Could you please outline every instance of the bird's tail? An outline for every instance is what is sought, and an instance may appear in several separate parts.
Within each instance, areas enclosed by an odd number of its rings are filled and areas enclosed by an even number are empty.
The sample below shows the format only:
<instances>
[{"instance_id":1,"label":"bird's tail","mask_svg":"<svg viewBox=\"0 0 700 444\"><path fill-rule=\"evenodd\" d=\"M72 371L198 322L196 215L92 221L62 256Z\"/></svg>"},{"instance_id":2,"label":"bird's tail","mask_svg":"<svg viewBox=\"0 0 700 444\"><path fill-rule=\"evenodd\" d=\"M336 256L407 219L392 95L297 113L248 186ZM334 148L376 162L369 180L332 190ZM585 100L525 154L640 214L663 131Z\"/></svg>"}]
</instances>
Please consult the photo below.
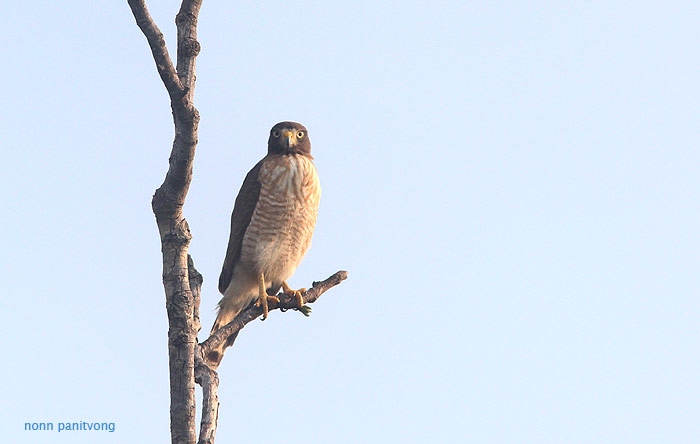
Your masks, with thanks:
<instances>
[{"instance_id":1,"label":"bird's tail","mask_svg":"<svg viewBox=\"0 0 700 444\"><path fill-rule=\"evenodd\" d=\"M238 307L233 308L226 304L226 297L219 304L219 311L211 331L211 335L217 330L232 321L241 311ZM212 350L204 357L206 363L210 368L215 369L218 367L223 357L224 350L234 344L239 332L236 332L231 335L218 347Z\"/></svg>"},{"instance_id":2,"label":"bird's tail","mask_svg":"<svg viewBox=\"0 0 700 444\"><path fill-rule=\"evenodd\" d=\"M237 337L239 332L236 332L230 336L217 348L210 351L205 357L205 362L210 368L215 369L219 366L223 357L224 350L232 345L235 341Z\"/></svg>"}]
</instances>

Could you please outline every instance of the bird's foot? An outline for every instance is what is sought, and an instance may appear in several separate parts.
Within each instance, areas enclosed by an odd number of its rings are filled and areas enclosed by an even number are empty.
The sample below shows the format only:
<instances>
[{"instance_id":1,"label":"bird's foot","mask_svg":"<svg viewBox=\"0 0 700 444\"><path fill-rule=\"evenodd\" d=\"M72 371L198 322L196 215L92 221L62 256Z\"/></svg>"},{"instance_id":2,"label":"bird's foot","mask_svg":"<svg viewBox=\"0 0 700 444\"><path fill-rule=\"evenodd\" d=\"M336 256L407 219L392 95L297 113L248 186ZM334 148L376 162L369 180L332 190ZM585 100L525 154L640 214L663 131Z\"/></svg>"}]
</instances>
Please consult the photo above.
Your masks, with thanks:
<instances>
[{"instance_id":1,"label":"bird's foot","mask_svg":"<svg viewBox=\"0 0 700 444\"><path fill-rule=\"evenodd\" d=\"M298 290L293 290L285 281L282 284L283 293L290 296L295 300L297 308L301 308L304 304L303 299L303 295L306 291L306 289L302 288Z\"/></svg>"},{"instance_id":2,"label":"bird's foot","mask_svg":"<svg viewBox=\"0 0 700 444\"><path fill-rule=\"evenodd\" d=\"M301 288L297 290L292 289L285 281L282 284L283 293L288 295L292 297L296 302L296 306L295 310L300 311L303 315L308 317L312 310L309 306L304 304L303 298L303 294L307 291L306 288Z\"/></svg>"},{"instance_id":3,"label":"bird's foot","mask_svg":"<svg viewBox=\"0 0 700 444\"><path fill-rule=\"evenodd\" d=\"M303 305L303 306L296 309L297 311L301 312L304 316L309 317L312 311L312 308L308 305Z\"/></svg>"},{"instance_id":4,"label":"bird's foot","mask_svg":"<svg viewBox=\"0 0 700 444\"><path fill-rule=\"evenodd\" d=\"M265 294L258 297L258 301L256 302L256 306L262 307L263 311L261 320L267 319L269 312L269 306L272 305L273 307L277 306L280 302L279 298Z\"/></svg>"},{"instance_id":5,"label":"bird's foot","mask_svg":"<svg viewBox=\"0 0 700 444\"><path fill-rule=\"evenodd\" d=\"M257 300L256 305L263 309L262 319L260 320L264 320L268 317L269 311L269 303L272 302L276 308L280 301L276 296L271 296L267 294L265 281L264 274L260 273L258 277L258 285L259 295Z\"/></svg>"}]
</instances>

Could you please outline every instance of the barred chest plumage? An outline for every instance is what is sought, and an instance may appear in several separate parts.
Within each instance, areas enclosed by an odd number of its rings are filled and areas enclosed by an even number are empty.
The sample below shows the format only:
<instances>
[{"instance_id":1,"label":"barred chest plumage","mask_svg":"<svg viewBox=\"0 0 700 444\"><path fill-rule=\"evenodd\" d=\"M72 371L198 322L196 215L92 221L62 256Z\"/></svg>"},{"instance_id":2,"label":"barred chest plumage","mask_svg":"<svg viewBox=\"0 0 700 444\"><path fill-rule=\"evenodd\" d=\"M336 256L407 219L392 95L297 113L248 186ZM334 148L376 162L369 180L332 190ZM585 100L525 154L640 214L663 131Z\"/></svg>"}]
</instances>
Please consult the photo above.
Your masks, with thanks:
<instances>
[{"instance_id":1,"label":"barred chest plumage","mask_svg":"<svg viewBox=\"0 0 700 444\"><path fill-rule=\"evenodd\" d=\"M261 185L260 194L249 225L243 238L240 261L250 264L255 271L263 273L267 282L278 284L288 279L293 273L311 244L311 240L316 221L321 191L316 169L311 158L301 155L276 155L267 157L260 170L259 177Z\"/></svg>"}]
</instances>

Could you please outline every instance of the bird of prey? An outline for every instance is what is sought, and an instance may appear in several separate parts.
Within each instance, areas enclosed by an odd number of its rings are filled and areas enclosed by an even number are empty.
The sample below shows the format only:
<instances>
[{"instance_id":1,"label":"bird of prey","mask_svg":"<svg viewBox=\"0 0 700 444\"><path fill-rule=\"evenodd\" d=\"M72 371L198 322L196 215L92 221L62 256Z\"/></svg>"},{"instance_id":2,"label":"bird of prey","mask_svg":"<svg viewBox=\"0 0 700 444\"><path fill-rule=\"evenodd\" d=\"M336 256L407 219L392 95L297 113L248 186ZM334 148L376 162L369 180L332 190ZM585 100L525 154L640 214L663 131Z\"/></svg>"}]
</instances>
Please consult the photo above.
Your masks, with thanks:
<instances>
[{"instance_id":1,"label":"bird of prey","mask_svg":"<svg viewBox=\"0 0 700 444\"><path fill-rule=\"evenodd\" d=\"M311 146L307 129L299 123L286 121L274 125L270 131L267 155L250 170L245 178L235 202L231 220L231 231L225 258L219 280L218 289L224 295L218 305L218 314L211 333L227 324L252 303L262 306L264 320L268 313L268 298L281 290L295 298L300 309L303 305L302 293L306 290L292 290L287 283L310 246L320 200L321 188L311 152ZM215 368L220 364L224 349L232 345L236 338L235 333L219 347L208 354L206 358L210 367Z\"/></svg>"}]
</instances>

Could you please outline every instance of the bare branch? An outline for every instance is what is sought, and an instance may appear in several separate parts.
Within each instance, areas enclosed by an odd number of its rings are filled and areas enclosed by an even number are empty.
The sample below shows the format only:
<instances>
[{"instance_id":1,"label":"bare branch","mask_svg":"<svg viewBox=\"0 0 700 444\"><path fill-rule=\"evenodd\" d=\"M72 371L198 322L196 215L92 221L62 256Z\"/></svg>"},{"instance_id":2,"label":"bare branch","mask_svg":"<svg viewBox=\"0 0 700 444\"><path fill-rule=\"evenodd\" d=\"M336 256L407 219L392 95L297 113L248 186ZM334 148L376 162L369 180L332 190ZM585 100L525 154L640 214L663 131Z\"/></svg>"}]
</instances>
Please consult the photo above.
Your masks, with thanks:
<instances>
[{"instance_id":1,"label":"bare branch","mask_svg":"<svg viewBox=\"0 0 700 444\"><path fill-rule=\"evenodd\" d=\"M188 272L188 278L193 300L193 319L194 327L198 333L201 328L199 312L201 297L201 287L203 283L203 276L196 269L192 257L188 254L187 258Z\"/></svg>"},{"instance_id":2,"label":"bare branch","mask_svg":"<svg viewBox=\"0 0 700 444\"><path fill-rule=\"evenodd\" d=\"M180 95L184 90L183 86L176 72L168 52L163 34L153 20L149 13L144 0L128 0L128 3L136 20L138 26L146 37L150 47L160 76L167 89L171 99Z\"/></svg>"},{"instance_id":3,"label":"bare branch","mask_svg":"<svg viewBox=\"0 0 700 444\"><path fill-rule=\"evenodd\" d=\"M195 72L195 64L196 58L200 51L201 47L197 39L197 24L199 11L201 6L202 0L183 0L180 10L176 17L176 22L178 34L177 59L177 72L181 82L185 89L187 95L186 102L191 102L191 95L194 89L194 84L196 79Z\"/></svg>"},{"instance_id":4,"label":"bare branch","mask_svg":"<svg viewBox=\"0 0 700 444\"><path fill-rule=\"evenodd\" d=\"M219 379L217 373L204 364L200 355L195 347L194 362L194 374L195 382L201 386L203 394L202 405L202 414L198 444L214 444L215 436L218 418L218 409L219 405L218 396L218 391ZM196 269L191 256L188 256L188 272L194 305L193 310L193 321L198 332L201 327L199 315L199 307L201 299L201 288L203 281L203 277Z\"/></svg>"},{"instance_id":5,"label":"bare branch","mask_svg":"<svg viewBox=\"0 0 700 444\"><path fill-rule=\"evenodd\" d=\"M304 303L315 303L320 297L320 296L334 286L338 285L348 277L348 272L340 270L325 280L320 282L316 281L312 283L312 288L308 289L303 295ZM293 308L293 298L285 293L284 298L280 298L280 303L281 307L276 307L286 309Z\"/></svg>"},{"instance_id":6,"label":"bare branch","mask_svg":"<svg viewBox=\"0 0 700 444\"><path fill-rule=\"evenodd\" d=\"M262 315L263 308L253 305L243 311L232 321L216 331L207 339L200 344L199 356L205 356L210 352L218 347L231 335L239 331L248 323ZM321 295L331 288L339 284L346 279L348 275L346 271L339 271L334 274L325 280L320 282L313 282L312 287L303 294L303 300L305 304L313 303L320 298ZM284 310L297 308L296 302L292 296L282 293L277 295L280 301L278 305L270 301L269 310L280 309Z\"/></svg>"},{"instance_id":7,"label":"bare branch","mask_svg":"<svg viewBox=\"0 0 700 444\"><path fill-rule=\"evenodd\" d=\"M198 444L213 444L217 427L219 406L218 393L219 380L217 372L206 365L203 358L214 348L218 347L228 337L241 329L249 322L261 316L263 308L252 306L238 315L234 320L217 331L199 346L195 352L195 380L202 388L203 393L202 404L202 414ZM340 271L321 282L313 282L312 287L302 295L305 304L315 302L324 292L340 283L347 278L347 271ZM283 310L296 308L296 302L292 296L281 293L277 296L280 300L279 304L270 304L269 311L279 308ZM197 289L194 293L199 294Z\"/></svg>"},{"instance_id":8,"label":"bare branch","mask_svg":"<svg viewBox=\"0 0 700 444\"><path fill-rule=\"evenodd\" d=\"M209 368L203 361L200 354L196 352L195 357L195 382L199 384L202 388L202 414L198 444L214 444L218 420L219 403L218 394L219 379L216 371Z\"/></svg>"}]
</instances>

